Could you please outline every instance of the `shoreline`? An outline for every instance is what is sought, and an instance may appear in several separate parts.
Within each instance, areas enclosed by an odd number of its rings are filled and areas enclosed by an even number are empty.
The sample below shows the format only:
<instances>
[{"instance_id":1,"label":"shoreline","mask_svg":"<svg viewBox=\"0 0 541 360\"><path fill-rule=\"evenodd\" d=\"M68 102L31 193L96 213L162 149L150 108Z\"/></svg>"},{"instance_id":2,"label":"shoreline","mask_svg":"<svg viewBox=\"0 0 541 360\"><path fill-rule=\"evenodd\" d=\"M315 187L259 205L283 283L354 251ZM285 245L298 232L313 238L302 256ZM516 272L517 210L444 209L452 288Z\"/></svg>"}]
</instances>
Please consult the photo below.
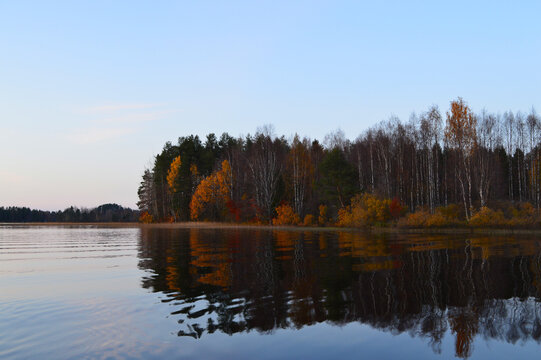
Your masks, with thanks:
<instances>
[{"instance_id":1,"label":"shoreline","mask_svg":"<svg viewBox=\"0 0 541 360\"><path fill-rule=\"evenodd\" d=\"M332 231L355 232L382 234L388 233L393 234L472 234L499 235L509 235L530 234L541 235L541 229L499 228L472 228L460 227L438 228L417 228L385 227L357 228L328 226L330 227L282 225L277 226L273 225L238 224L232 223L208 222L193 222L159 223L148 224L129 222L110 222L106 223L92 222L30 222L26 223L0 223L0 228L5 227L88 227L115 228L134 228L149 229L153 228L162 229L187 229L191 228L206 229L236 229L269 230L304 231L327 232Z\"/></svg>"}]
</instances>

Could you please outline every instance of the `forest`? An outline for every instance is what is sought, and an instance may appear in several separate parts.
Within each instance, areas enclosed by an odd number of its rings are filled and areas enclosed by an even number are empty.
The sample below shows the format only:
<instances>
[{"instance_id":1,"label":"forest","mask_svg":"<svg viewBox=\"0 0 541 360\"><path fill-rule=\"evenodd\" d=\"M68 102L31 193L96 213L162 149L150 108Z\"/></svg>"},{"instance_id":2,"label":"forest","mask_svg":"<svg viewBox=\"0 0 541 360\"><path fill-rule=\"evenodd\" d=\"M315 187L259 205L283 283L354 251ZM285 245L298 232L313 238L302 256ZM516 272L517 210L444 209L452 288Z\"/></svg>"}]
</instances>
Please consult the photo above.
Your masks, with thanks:
<instances>
[{"instance_id":1,"label":"forest","mask_svg":"<svg viewBox=\"0 0 541 360\"><path fill-rule=\"evenodd\" d=\"M331 225L354 227L394 224L413 227L468 226L529 227L541 225L539 210L541 202L541 120L533 108L527 113L508 111L500 115L484 110L476 114L462 98L456 98L443 115L436 105L419 114L412 114L407 122L393 116L366 130L353 140L348 140L341 129L329 134L321 141L295 135L290 138L275 135L272 124L259 128L255 134L235 138L224 132L220 137L210 133L203 141L197 135L181 136L175 144L167 142L160 153L155 156L152 168L145 169L138 191L141 222L216 221L260 224L320 226Z\"/></svg>"},{"instance_id":2,"label":"forest","mask_svg":"<svg viewBox=\"0 0 541 360\"><path fill-rule=\"evenodd\" d=\"M0 222L77 222L136 222L140 216L139 211L123 207L117 204L104 204L92 209L81 209L72 206L62 211L48 211L32 209L25 207L0 207Z\"/></svg>"}]
</instances>

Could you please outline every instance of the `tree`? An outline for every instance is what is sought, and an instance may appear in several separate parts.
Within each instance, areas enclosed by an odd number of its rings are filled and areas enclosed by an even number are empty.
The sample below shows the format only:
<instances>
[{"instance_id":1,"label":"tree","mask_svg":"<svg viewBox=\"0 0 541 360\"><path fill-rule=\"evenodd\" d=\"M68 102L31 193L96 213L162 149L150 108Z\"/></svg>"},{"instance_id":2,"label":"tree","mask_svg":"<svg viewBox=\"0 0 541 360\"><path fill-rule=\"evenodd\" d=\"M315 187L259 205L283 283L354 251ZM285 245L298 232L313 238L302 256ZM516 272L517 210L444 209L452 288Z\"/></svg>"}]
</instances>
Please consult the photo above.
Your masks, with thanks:
<instances>
[{"instance_id":1,"label":"tree","mask_svg":"<svg viewBox=\"0 0 541 360\"><path fill-rule=\"evenodd\" d=\"M309 149L309 142L306 138L301 142L298 135L295 135L287 159L287 171L292 190L293 203L294 211L302 217L304 214L304 206L306 198L307 189L309 188L314 171Z\"/></svg>"},{"instance_id":2,"label":"tree","mask_svg":"<svg viewBox=\"0 0 541 360\"><path fill-rule=\"evenodd\" d=\"M248 160L248 165L252 175L253 183L255 190L255 199L258 207L263 211L263 215L270 224L273 212L273 205L276 201L275 196L277 191L282 170L282 162L280 157L281 140L274 138L272 127L268 126L262 129L255 135Z\"/></svg>"},{"instance_id":3,"label":"tree","mask_svg":"<svg viewBox=\"0 0 541 360\"><path fill-rule=\"evenodd\" d=\"M492 182L492 177L494 166L494 161L493 152L497 144L496 129L496 116L490 115L483 111L478 122L477 135L478 146L476 146L476 185L479 197L481 209L487 205L488 196Z\"/></svg>"},{"instance_id":4,"label":"tree","mask_svg":"<svg viewBox=\"0 0 541 360\"><path fill-rule=\"evenodd\" d=\"M182 162L180 156L177 156L172 162L170 166L169 170L167 174L167 182L169 187L169 191L171 195L171 206L172 212L171 214L176 221L179 214L180 207L178 194L181 190L180 186L181 178L180 173Z\"/></svg>"},{"instance_id":5,"label":"tree","mask_svg":"<svg viewBox=\"0 0 541 360\"><path fill-rule=\"evenodd\" d=\"M153 173L149 169L145 169L144 174L143 172L142 180L138 189L138 196L139 200L137 203L138 208L142 211L151 214L156 214L156 202L154 184Z\"/></svg>"},{"instance_id":6,"label":"tree","mask_svg":"<svg viewBox=\"0 0 541 360\"><path fill-rule=\"evenodd\" d=\"M216 219L223 218L228 201L230 201L230 196L232 184L231 168L228 161L224 160L221 165L221 169L208 176L199 183L190 202L190 216L192 220L200 220L202 215L206 214L207 218Z\"/></svg>"},{"instance_id":7,"label":"tree","mask_svg":"<svg viewBox=\"0 0 541 360\"><path fill-rule=\"evenodd\" d=\"M445 130L445 136L448 142L456 151L459 157L459 163L456 168L461 188L466 217L469 220L473 210L472 197L472 188L471 161L474 151L477 145L476 122L476 118L467 105L460 96L457 100L451 102L450 110L447 114L447 122Z\"/></svg>"},{"instance_id":8,"label":"tree","mask_svg":"<svg viewBox=\"0 0 541 360\"><path fill-rule=\"evenodd\" d=\"M277 216L272 220L273 225L296 225L300 223L300 217L288 203L284 203L279 206L276 209Z\"/></svg>"},{"instance_id":9,"label":"tree","mask_svg":"<svg viewBox=\"0 0 541 360\"><path fill-rule=\"evenodd\" d=\"M437 106L433 106L420 118L420 132L423 149L422 150L425 155L424 163L425 163L427 178L427 188L428 202L431 213L433 214L436 204L439 204L439 198L438 193L439 187L438 176L439 164L437 150L438 142L441 131L442 118Z\"/></svg>"},{"instance_id":10,"label":"tree","mask_svg":"<svg viewBox=\"0 0 541 360\"><path fill-rule=\"evenodd\" d=\"M328 201L340 207L344 207L346 203L353 195L357 187L356 184L356 172L352 164L351 164L346 160L342 151L340 148L334 148L324 156L320 166L321 176L319 185L321 189L326 196Z\"/></svg>"}]
</instances>

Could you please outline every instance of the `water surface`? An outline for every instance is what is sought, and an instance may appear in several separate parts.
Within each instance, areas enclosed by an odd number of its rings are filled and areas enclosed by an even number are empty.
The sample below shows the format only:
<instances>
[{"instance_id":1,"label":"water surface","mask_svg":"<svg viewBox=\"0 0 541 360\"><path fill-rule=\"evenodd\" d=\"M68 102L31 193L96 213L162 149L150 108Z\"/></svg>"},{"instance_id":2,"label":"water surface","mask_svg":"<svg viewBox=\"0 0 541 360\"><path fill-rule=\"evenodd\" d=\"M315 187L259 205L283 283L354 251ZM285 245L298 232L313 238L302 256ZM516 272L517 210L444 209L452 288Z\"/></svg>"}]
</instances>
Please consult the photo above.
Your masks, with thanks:
<instances>
[{"instance_id":1,"label":"water surface","mask_svg":"<svg viewBox=\"0 0 541 360\"><path fill-rule=\"evenodd\" d=\"M36 358L44 359L115 358L229 358L234 359L297 358L491 358L534 358L540 350L541 332L541 242L534 236L425 235L369 234L358 232L295 231L232 229L99 228L91 226L33 227L3 225L0 229L0 359Z\"/></svg>"}]
</instances>

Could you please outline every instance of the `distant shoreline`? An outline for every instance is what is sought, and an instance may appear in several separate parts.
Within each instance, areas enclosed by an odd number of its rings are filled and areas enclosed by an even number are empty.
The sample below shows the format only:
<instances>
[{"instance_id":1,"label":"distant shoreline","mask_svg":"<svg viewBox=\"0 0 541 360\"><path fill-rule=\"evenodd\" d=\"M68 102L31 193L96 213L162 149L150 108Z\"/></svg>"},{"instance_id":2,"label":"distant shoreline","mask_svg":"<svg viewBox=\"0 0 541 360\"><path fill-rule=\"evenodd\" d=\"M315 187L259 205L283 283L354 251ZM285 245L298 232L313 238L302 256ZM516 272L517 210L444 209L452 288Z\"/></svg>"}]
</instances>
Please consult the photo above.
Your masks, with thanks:
<instances>
[{"instance_id":1,"label":"distant shoreline","mask_svg":"<svg viewBox=\"0 0 541 360\"><path fill-rule=\"evenodd\" d=\"M444 228L414 228L392 227L357 228L343 227L326 227L310 226L260 225L210 222L193 222L159 223L147 224L131 222L32 222L25 223L21 222L19 223L0 223L0 228L9 226L14 227L84 227L111 228L172 229L187 229L191 228L202 229L242 229L265 230L309 231L322 232L336 231L351 232L358 232L380 234L386 233L395 234L473 234L498 235L509 235L532 234L541 235L541 229L514 229L480 228L452 227Z\"/></svg>"}]
</instances>

